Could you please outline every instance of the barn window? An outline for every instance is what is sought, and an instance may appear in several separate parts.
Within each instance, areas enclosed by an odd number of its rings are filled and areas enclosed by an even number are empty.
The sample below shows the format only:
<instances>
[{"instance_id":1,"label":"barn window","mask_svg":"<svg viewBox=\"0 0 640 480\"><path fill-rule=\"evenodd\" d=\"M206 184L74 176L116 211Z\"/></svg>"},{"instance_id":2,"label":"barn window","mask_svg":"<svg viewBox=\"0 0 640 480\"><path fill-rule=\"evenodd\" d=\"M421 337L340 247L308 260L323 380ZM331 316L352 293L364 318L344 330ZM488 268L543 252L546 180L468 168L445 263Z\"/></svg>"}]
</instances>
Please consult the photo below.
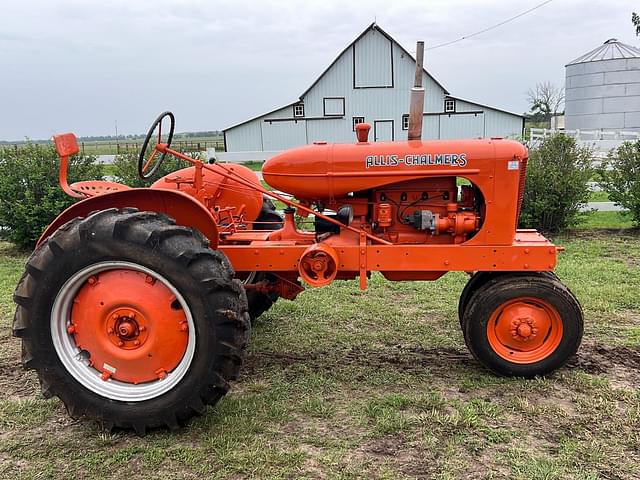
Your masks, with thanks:
<instances>
[{"instance_id":1,"label":"barn window","mask_svg":"<svg viewBox=\"0 0 640 480\"><path fill-rule=\"evenodd\" d=\"M447 98L444 102L444 112L446 113L455 112L455 99Z\"/></svg>"},{"instance_id":2,"label":"barn window","mask_svg":"<svg viewBox=\"0 0 640 480\"><path fill-rule=\"evenodd\" d=\"M301 104L295 104L293 107L294 113L294 117L304 117L304 104L300 103Z\"/></svg>"},{"instance_id":3,"label":"barn window","mask_svg":"<svg viewBox=\"0 0 640 480\"><path fill-rule=\"evenodd\" d=\"M408 114L404 114L403 116L402 114L402 130L408 130L409 126L409 116Z\"/></svg>"},{"instance_id":4,"label":"barn window","mask_svg":"<svg viewBox=\"0 0 640 480\"><path fill-rule=\"evenodd\" d=\"M365 121L365 117L359 116L355 117L353 117L352 124L353 131L355 132L355 128L357 124L364 123Z\"/></svg>"},{"instance_id":5,"label":"barn window","mask_svg":"<svg viewBox=\"0 0 640 480\"><path fill-rule=\"evenodd\" d=\"M345 101L344 97L323 97L323 104L324 116L345 116Z\"/></svg>"}]
</instances>

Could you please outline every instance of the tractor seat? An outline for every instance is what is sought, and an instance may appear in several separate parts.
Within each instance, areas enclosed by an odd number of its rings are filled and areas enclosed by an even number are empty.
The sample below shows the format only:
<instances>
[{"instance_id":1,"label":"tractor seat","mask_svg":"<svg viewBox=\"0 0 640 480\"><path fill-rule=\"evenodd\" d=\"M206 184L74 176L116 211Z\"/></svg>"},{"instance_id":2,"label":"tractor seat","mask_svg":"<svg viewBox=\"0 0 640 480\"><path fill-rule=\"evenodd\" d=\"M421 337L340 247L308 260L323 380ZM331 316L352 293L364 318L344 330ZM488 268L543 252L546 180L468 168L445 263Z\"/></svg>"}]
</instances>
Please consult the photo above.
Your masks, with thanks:
<instances>
[{"instance_id":1,"label":"tractor seat","mask_svg":"<svg viewBox=\"0 0 640 480\"><path fill-rule=\"evenodd\" d=\"M69 186L74 191L87 197L92 197L124 190L132 188L126 185L114 182L95 180L93 181L83 181L74 183Z\"/></svg>"}]
</instances>

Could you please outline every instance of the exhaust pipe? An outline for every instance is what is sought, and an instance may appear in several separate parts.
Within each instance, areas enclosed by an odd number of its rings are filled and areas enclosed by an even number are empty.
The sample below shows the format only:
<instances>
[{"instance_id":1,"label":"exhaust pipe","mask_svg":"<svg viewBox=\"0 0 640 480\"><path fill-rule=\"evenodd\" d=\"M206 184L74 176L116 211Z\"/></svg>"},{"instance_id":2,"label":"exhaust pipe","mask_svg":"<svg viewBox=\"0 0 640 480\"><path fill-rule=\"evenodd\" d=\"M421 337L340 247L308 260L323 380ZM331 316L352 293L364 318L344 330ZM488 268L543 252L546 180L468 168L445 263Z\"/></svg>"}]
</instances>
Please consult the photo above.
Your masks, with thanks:
<instances>
[{"instance_id":1,"label":"exhaust pipe","mask_svg":"<svg viewBox=\"0 0 640 480\"><path fill-rule=\"evenodd\" d=\"M414 85L411 91L408 136L408 140L420 140L422 133L424 103L425 91L422 82L423 69L424 49L424 41L418 41L416 51L416 69Z\"/></svg>"}]
</instances>

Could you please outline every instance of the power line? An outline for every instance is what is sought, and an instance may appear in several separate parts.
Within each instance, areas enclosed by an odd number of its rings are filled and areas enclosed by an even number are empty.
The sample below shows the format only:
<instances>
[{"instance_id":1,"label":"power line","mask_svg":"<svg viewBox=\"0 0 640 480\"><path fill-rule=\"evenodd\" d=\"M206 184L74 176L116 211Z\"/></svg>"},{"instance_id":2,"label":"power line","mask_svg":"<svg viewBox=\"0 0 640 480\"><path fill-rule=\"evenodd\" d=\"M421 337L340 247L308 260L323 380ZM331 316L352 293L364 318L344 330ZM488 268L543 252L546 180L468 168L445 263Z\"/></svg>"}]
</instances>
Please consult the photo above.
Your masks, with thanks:
<instances>
[{"instance_id":1,"label":"power line","mask_svg":"<svg viewBox=\"0 0 640 480\"><path fill-rule=\"evenodd\" d=\"M553 0L547 0L527 10L505 20L501 22L476 32L459 38L458 39L439 44L431 47L425 48L425 50L431 50L439 48L453 44L473 37L489 31L508 23L529 13L535 10L544 6Z\"/></svg>"}]
</instances>

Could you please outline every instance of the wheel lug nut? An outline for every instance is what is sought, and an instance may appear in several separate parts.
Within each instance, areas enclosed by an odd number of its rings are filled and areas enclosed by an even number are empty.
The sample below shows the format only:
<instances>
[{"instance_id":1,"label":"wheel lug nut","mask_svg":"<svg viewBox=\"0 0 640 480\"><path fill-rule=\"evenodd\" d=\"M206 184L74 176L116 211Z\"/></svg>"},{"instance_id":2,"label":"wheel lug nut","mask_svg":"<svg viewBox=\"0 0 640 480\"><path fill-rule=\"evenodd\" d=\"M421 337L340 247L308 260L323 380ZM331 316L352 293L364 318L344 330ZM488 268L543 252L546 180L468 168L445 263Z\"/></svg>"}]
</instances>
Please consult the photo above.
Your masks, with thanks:
<instances>
[{"instance_id":1,"label":"wheel lug nut","mask_svg":"<svg viewBox=\"0 0 640 480\"><path fill-rule=\"evenodd\" d=\"M140 341L138 340L136 340L133 342L135 346L136 346L140 345Z\"/></svg>"},{"instance_id":2,"label":"wheel lug nut","mask_svg":"<svg viewBox=\"0 0 640 480\"><path fill-rule=\"evenodd\" d=\"M117 345L120 347L122 347L124 344L124 342L122 341L118 341Z\"/></svg>"},{"instance_id":3,"label":"wheel lug nut","mask_svg":"<svg viewBox=\"0 0 640 480\"><path fill-rule=\"evenodd\" d=\"M148 274L145 278L145 282L152 285L155 283L156 279L149 275Z\"/></svg>"},{"instance_id":4,"label":"wheel lug nut","mask_svg":"<svg viewBox=\"0 0 640 480\"><path fill-rule=\"evenodd\" d=\"M142 324L139 328L139 331L142 332L146 330L146 327L143 325Z\"/></svg>"},{"instance_id":5,"label":"wheel lug nut","mask_svg":"<svg viewBox=\"0 0 640 480\"><path fill-rule=\"evenodd\" d=\"M113 334L114 332L113 328L109 327L107 330L108 334Z\"/></svg>"},{"instance_id":6,"label":"wheel lug nut","mask_svg":"<svg viewBox=\"0 0 640 480\"><path fill-rule=\"evenodd\" d=\"M186 322L181 322L180 325L180 331L185 332L188 330L188 326Z\"/></svg>"},{"instance_id":7,"label":"wheel lug nut","mask_svg":"<svg viewBox=\"0 0 640 480\"><path fill-rule=\"evenodd\" d=\"M88 283L91 285L95 285L97 282L98 281L96 276L92 276L88 278Z\"/></svg>"},{"instance_id":8,"label":"wheel lug nut","mask_svg":"<svg viewBox=\"0 0 640 480\"><path fill-rule=\"evenodd\" d=\"M74 334L76 331L75 326L72 324L68 326L67 329L68 334Z\"/></svg>"}]
</instances>

